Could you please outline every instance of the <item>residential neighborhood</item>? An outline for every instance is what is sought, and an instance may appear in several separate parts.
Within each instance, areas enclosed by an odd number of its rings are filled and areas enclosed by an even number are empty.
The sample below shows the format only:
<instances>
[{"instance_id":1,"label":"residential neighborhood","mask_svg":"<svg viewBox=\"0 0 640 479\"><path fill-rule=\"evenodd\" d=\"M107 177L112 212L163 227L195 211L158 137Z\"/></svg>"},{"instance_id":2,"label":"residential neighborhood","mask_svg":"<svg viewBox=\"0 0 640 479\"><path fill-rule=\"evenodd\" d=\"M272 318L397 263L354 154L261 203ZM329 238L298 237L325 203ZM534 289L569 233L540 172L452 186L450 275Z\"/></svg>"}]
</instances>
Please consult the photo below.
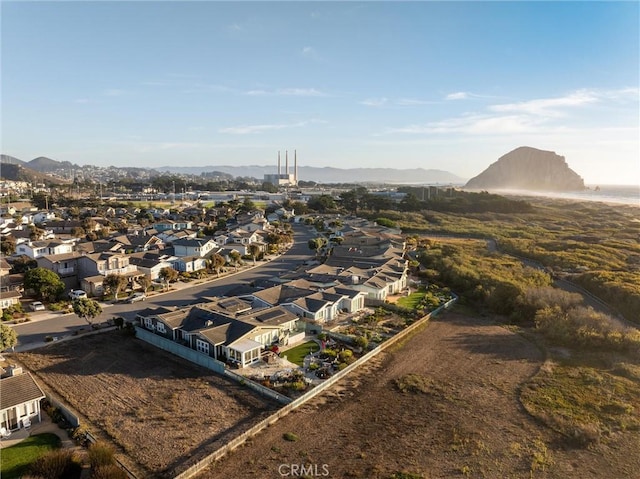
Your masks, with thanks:
<instances>
[{"instance_id":1,"label":"residential neighborhood","mask_svg":"<svg viewBox=\"0 0 640 479\"><path fill-rule=\"evenodd\" d=\"M212 207L194 208L190 202L170 209L150 208L144 212L139 208L101 208L102 215L93 207L71 209L67 208L40 211L28 206L19 212L13 209L15 217L3 216L1 270L3 304L14 306L32 297L32 292L26 291L22 279L26 271L35 267L43 268L53 272L63 281L66 290L83 289L91 297L102 300L110 294L103 284L105 278L114 275L127 279L126 291L142 290L150 286L137 281L143 277L153 282L160 282L161 271L165 268L172 268L184 279L201 276L228 267L236 268L242 261L252 261L267 254L275 252L291 242L289 221L279 224L287 210L273 207L272 221L278 226L274 226L265 217L265 210ZM190 219L195 213L203 220L197 223Z\"/></svg>"}]
</instances>

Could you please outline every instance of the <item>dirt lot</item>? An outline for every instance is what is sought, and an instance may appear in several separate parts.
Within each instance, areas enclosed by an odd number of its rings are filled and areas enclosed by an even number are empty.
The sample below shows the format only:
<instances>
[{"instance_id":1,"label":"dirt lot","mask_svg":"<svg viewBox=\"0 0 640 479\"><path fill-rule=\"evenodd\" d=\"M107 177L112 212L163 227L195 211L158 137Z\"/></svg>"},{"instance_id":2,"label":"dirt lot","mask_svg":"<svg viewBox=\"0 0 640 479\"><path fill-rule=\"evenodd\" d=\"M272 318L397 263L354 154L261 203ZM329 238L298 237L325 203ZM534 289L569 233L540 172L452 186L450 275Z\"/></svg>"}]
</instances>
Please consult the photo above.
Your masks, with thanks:
<instances>
[{"instance_id":1,"label":"dirt lot","mask_svg":"<svg viewBox=\"0 0 640 479\"><path fill-rule=\"evenodd\" d=\"M544 355L532 344L520 336L482 320L457 313L447 313L416 334L401 347L380 356L333 389L278 422L202 474L199 478L238 477L275 478L290 477L304 465L306 477L355 478L440 478L463 477L492 478L638 478L640 469L638 431L616 435L590 449L572 449L566 446L567 441L529 416L518 401L520 385L536 374ZM285 440L286 432L296 435Z\"/></svg>"},{"instance_id":2,"label":"dirt lot","mask_svg":"<svg viewBox=\"0 0 640 479\"><path fill-rule=\"evenodd\" d=\"M30 369L46 387L62 398L88 420L90 430L97 436L113 441L128 459L123 462L130 464L139 477L173 477L175 472L185 469L190 463L216 449L278 408L279 404L266 400L238 384L157 349L141 341L115 331L55 344L32 352L15 354L16 358Z\"/></svg>"}]
</instances>

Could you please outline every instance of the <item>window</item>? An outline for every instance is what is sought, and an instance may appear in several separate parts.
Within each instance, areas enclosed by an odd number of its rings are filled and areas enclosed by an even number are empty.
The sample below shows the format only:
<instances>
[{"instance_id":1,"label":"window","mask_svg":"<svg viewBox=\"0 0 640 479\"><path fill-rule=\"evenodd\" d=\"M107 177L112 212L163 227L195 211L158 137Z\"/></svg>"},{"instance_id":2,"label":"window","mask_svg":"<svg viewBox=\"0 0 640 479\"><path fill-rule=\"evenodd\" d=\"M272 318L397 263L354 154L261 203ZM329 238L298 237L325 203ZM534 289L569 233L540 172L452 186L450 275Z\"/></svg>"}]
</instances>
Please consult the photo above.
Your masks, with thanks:
<instances>
[{"instance_id":1,"label":"window","mask_svg":"<svg viewBox=\"0 0 640 479\"><path fill-rule=\"evenodd\" d=\"M156 330L161 333L166 333L166 329L164 323L158 322L156 325Z\"/></svg>"},{"instance_id":2,"label":"window","mask_svg":"<svg viewBox=\"0 0 640 479\"><path fill-rule=\"evenodd\" d=\"M144 321L145 327L148 329L154 329L153 322L153 321L151 318L147 317L143 319L145 320Z\"/></svg>"},{"instance_id":3,"label":"window","mask_svg":"<svg viewBox=\"0 0 640 479\"><path fill-rule=\"evenodd\" d=\"M196 342L196 348L198 351L208 355L209 353L209 345L207 342L197 339Z\"/></svg>"}]
</instances>

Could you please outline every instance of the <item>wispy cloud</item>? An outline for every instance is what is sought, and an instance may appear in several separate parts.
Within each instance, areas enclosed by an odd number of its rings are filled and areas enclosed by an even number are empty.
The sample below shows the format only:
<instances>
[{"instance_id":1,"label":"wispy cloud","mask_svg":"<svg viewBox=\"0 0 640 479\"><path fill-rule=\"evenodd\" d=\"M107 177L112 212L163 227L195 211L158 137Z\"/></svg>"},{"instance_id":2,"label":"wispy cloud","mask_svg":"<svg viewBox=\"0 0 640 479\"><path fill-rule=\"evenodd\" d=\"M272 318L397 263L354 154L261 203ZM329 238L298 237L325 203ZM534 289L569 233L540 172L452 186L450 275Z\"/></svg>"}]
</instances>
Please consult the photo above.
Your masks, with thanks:
<instances>
[{"instance_id":1,"label":"wispy cloud","mask_svg":"<svg viewBox=\"0 0 640 479\"><path fill-rule=\"evenodd\" d=\"M379 97L381 98L369 98L364 100L359 103L366 106L375 107L380 107L388 103L388 98L384 97Z\"/></svg>"},{"instance_id":2,"label":"wispy cloud","mask_svg":"<svg viewBox=\"0 0 640 479\"><path fill-rule=\"evenodd\" d=\"M102 94L105 96L115 97L120 96L126 95L128 93L126 90L114 88L110 88L110 89L103 90Z\"/></svg>"},{"instance_id":3,"label":"wispy cloud","mask_svg":"<svg viewBox=\"0 0 640 479\"><path fill-rule=\"evenodd\" d=\"M501 98L491 95L479 94L466 91L459 91L448 94L444 97L444 100L451 101L461 100L484 99L494 99Z\"/></svg>"},{"instance_id":4,"label":"wispy cloud","mask_svg":"<svg viewBox=\"0 0 640 479\"><path fill-rule=\"evenodd\" d=\"M440 101L436 101L414 98L404 98L392 99L385 97L372 97L359 102L362 105L373 107L381 107L386 105L393 106L418 106L441 103Z\"/></svg>"},{"instance_id":5,"label":"wispy cloud","mask_svg":"<svg viewBox=\"0 0 640 479\"><path fill-rule=\"evenodd\" d=\"M485 135L533 134L566 132L580 129L573 120L580 123L581 119L574 112L578 109L606 102L638 101L638 89L628 88L626 89L602 91L582 89L558 97L533 99L525 101L490 105L482 112L474 112L456 117L419 124L413 124L397 128L388 128L385 134L452 134ZM448 99L459 99L468 98L470 94L463 92L449 94Z\"/></svg>"},{"instance_id":6,"label":"wispy cloud","mask_svg":"<svg viewBox=\"0 0 640 479\"><path fill-rule=\"evenodd\" d=\"M310 46L305 46L301 49L300 53L302 57L312 60L317 61L321 60L321 58L319 54L316 50L316 49Z\"/></svg>"},{"instance_id":7,"label":"wispy cloud","mask_svg":"<svg viewBox=\"0 0 640 479\"><path fill-rule=\"evenodd\" d=\"M468 99L470 96L468 92L455 92L449 94L445 96L445 100L461 100Z\"/></svg>"},{"instance_id":8,"label":"wispy cloud","mask_svg":"<svg viewBox=\"0 0 640 479\"><path fill-rule=\"evenodd\" d=\"M314 88L281 88L283 89L269 90L260 89L254 90L250 90L244 93L247 95L254 96L287 96L310 97L321 97L328 96L328 94Z\"/></svg>"},{"instance_id":9,"label":"wispy cloud","mask_svg":"<svg viewBox=\"0 0 640 479\"><path fill-rule=\"evenodd\" d=\"M79 98L74 100L74 103L81 104L86 104L91 102L92 101L86 98Z\"/></svg>"},{"instance_id":10,"label":"wispy cloud","mask_svg":"<svg viewBox=\"0 0 640 479\"><path fill-rule=\"evenodd\" d=\"M315 120L309 120L292 123L269 124L247 125L223 128L218 130L219 133L236 134L251 134L269 131L303 127L313 123L326 123L325 121L313 119Z\"/></svg>"},{"instance_id":11,"label":"wispy cloud","mask_svg":"<svg viewBox=\"0 0 640 479\"><path fill-rule=\"evenodd\" d=\"M555 117L565 115L564 110L598 102L599 98L595 92L586 90L580 90L562 97L539 99L521 102L495 105L488 107L492 111L504 113L507 112L522 113L530 115Z\"/></svg>"},{"instance_id":12,"label":"wispy cloud","mask_svg":"<svg viewBox=\"0 0 640 479\"><path fill-rule=\"evenodd\" d=\"M441 103L440 102L436 101L425 100L412 98L401 98L395 101L395 103L400 106L416 106Z\"/></svg>"},{"instance_id":13,"label":"wispy cloud","mask_svg":"<svg viewBox=\"0 0 640 479\"><path fill-rule=\"evenodd\" d=\"M490 116L484 115L472 115L464 117L456 118L422 124L416 124L398 128L389 129L387 133L422 134L442 134L461 133L475 135L505 134L530 132L538 127L543 122L538 119L537 121L525 115Z\"/></svg>"},{"instance_id":14,"label":"wispy cloud","mask_svg":"<svg viewBox=\"0 0 640 479\"><path fill-rule=\"evenodd\" d=\"M234 23L231 24L227 26L227 31L232 32L241 32L245 30L240 24L234 22Z\"/></svg>"}]
</instances>

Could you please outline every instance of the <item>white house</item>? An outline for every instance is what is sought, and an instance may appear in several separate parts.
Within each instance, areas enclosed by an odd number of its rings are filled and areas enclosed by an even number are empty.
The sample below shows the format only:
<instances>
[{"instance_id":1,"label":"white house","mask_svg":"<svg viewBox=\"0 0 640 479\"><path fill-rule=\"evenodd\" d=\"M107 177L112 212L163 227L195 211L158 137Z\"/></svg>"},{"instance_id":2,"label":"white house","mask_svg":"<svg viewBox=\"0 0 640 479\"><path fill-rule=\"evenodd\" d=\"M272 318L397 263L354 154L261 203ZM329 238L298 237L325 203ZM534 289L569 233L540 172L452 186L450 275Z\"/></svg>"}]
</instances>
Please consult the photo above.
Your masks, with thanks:
<instances>
[{"instance_id":1,"label":"white house","mask_svg":"<svg viewBox=\"0 0 640 479\"><path fill-rule=\"evenodd\" d=\"M182 257L194 256L205 257L212 253L218 246L212 239L189 238L185 238L173 242L174 252L175 256Z\"/></svg>"},{"instance_id":2,"label":"white house","mask_svg":"<svg viewBox=\"0 0 640 479\"><path fill-rule=\"evenodd\" d=\"M71 253L73 250L73 244L62 242L40 241L29 241L29 242L18 244L16 248L16 253L26 255L33 259L36 259L44 256Z\"/></svg>"},{"instance_id":3,"label":"white house","mask_svg":"<svg viewBox=\"0 0 640 479\"><path fill-rule=\"evenodd\" d=\"M32 219L33 223L38 224L49 221L53 220L56 218L55 213L48 211L40 211L34 214Z\"/></svg>"},{"instance_id":4,"label":"white house","mask_svg":"<svg viewBox=\"0 0 640 479\"><path fill-rule=\"evenodd\" d=\"M41 417L40 401L45 398L45 394L33 378L30 373L23 373L20 367L13 366L9 369L8 376L0 378L0 426L10 431L30 426L32 420L37 419L40 423Z\"/></svg>"}]
</instances>

